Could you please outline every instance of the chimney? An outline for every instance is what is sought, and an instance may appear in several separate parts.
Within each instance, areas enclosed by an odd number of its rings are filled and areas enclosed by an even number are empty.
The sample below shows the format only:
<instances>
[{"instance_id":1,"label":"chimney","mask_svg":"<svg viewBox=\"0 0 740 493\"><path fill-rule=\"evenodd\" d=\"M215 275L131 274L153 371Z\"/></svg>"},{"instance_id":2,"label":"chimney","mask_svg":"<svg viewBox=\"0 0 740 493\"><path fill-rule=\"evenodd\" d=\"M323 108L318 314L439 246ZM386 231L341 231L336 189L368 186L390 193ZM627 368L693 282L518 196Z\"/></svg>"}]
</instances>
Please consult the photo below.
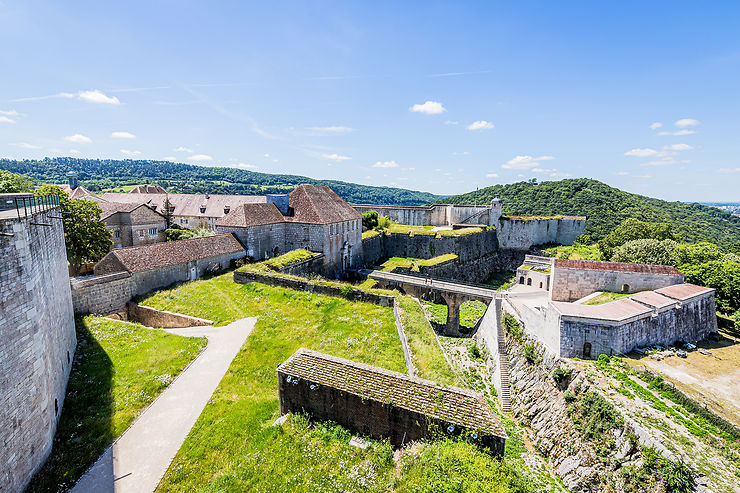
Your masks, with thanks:
<instances>
[{"instance_id":1,"label":"chimney","mask_svg":"<svg viewBox=\"0 0 740 493\"><path fill-rule=\"evenodd\" d=\"M272 203L276 206L283 216L287 216L289 212L289 194L266 194L266 203Z\"/></svg>"},{"instance_id":2,"label":"chimney","mask_svg":"<svg viewBox=\"0 0 740 493\"><path fill-rule=\"evenodd\" d=\"M79 187L77 173L74 171L69 171L67 174L68 182L70 189L74 190Z\"/></svg>"}]
</instances>

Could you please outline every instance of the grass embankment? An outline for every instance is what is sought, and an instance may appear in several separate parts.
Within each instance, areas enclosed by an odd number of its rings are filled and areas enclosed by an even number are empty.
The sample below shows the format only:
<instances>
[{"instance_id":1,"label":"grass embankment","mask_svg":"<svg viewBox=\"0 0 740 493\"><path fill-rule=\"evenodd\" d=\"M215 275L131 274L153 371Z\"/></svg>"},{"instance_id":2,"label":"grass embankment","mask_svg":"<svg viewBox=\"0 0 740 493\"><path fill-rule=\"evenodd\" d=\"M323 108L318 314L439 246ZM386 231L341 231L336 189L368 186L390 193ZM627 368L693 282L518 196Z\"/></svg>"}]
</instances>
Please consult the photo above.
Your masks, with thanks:
<instances>
[{"instance_id":1,"label":"grass embankment","mask_svg":"<svg viewBox=\"0 0 740 493\"><path fill-rule=\"evenodd\" d=\"M457 229L435 229L435 226L416 226L394 223L392 223L386 230L387 232L392 233L419 235L428 235L437 237L450 236L460 236L482 232L484 228L478 227L468 227Z\"/></svg>"},{"instance_id":2,"label":"grass embankment","mask_svg":"<svg viewBox=\"0 0 740 493\"><path fill-rule=\"evenodd\" d=\"M155 397L161 393L206 344L206 339L178 337L160 330L144 328L140 325L97 317L89 316L77 320L77 347L71 371L62 413L55 436L51 455L28 487L28 491L62 491L70 488L83 473L132 422Z\"/></svg>"},{"instance_id":3,"label":"grass embankment","mask_svg":"<svg viewBox=\"0 0 740 493\"><path fill-rule=\"evenodd\" d=\"M516 280L516 273L513 271L506 270L497 272L488 280L486 284L490 285L493 289L500 290L504 290L510 287L515 284Z\"/></svg>"},{"instance_id":4,"label":"grass embankment","mask_svg":"<svg viewBox=\"0 0 740 493\"><path fill-rule=\"evenodd\" d=\"M460 317L460 326L469 329L473 329L486 312L487 305L479 301L467 301L461 304L459 313ZM427 310L430 316L431 321L444 326L447 322L447 305L443 304L437 304L429 302L423 302L424 306Z\"/></svg>"},{"instance_id":5,"label":"grass embankment","mask_svg":"<svg viewBox=\"0 0 740 493\"><path fill-rule=\"evenodd\" d=\"M310 259L320 254L318 254L304 249L296 249L298 250L293 250L277 257L271 258L264 261L265 266L273 270L279 270L302 261Z\"/></svg>"},{"instance_id":6,"label":"grass embankment","mask_svg":"<svg viewBox=\"0 0 740 493\"><path fill-rule=\"evenodd\" d=\"M457 254L446 254L427 259L408 258L398 257L392 257L381 265L381 270L387 272L392 272L398 268L409 268L413 272L423 272L425 268L438 265L442 263L453 261L459 258Z\"/></svg>"},{"instance_id":7,"label":"grass embankment","mask_svg":"<svg viewBox=\"0 0 740 493\"><path fill-rule=\"evenodd\" d=\"M278 395L276 367L300 347L304 347L401 372L406 370L391 308L252 283L247 285L234 284L229 273L210 279L191 282L172 290L158 292L145 300L146 305L225 322L249 316L259 316L256 327L237 356L179 452L160 486L161 491L206 489L210 491L288 491L359 490L389 476L380 477L371 459L374 450L360 451L339 440L326 440L269 426L278 416Z\"/></svg>"},{"instance_id":8,"label":"grass embankment","mask_svg":"<svg viewBox=\"0 0 740 493\"><path fill-rule=\"evenodd\" d=\"M548 255L548 256L560 259L585 260L595 260L599 261L604 260L596 244L590 245L577 244L570 246L561 246L563 245L549 247L544 250Z\"/></svg>"},{"instance_id":9,"label":"grass embankment","mask_svg":"<svg viewBox=\"0 0 740 493\"><path fill-rule=\"evenodd\" d=\"M159 491L248 491L289 492L343 491L432 493L453 485L455 491L528 491L528 484L515 466L491 457L471 444L447 441L428 442L405 451L399 476L388 443L371 440L370 449L361 450L347 444L351 434L342 428L331 424L310 425L304 416L292 416L284 426L270 426L278 415L276 366L301 346L402 372L405 365L391 309L372 305L257 284L237 285L227 275L196 281L151 296L146 302L150 306L225 321L255 315L259 317L255 329L236 358L178 454L159 487ZM202 303L204 296L212 297L213 303Z\"/></svg>"},{"instance_id":10,"label":"grass embankment","mask_svg":"<svg viewBox=\"0 0 740 493\"><path fill-rule=\"evenodd\" d=\"M399 310L403 328L408 340L409 347L417 376L426 379L431 380L443 385L460 386L461 382L446 360L431 326L425 316L421 305L415 300L408 296L399 296L396 300Z\"/></svg>"},{"instance_id":11,"label":"grass embankment","mask_svg":"<svg viewBox=\"0 0 740 493\"><path fill-rule=\"evenodd\" d=\"M606 292L602 292L602 293L590 299L583 303L585 305L599 305L626 298L634 295L638 293L626 293Z\"/></svg>"}]
</instances>

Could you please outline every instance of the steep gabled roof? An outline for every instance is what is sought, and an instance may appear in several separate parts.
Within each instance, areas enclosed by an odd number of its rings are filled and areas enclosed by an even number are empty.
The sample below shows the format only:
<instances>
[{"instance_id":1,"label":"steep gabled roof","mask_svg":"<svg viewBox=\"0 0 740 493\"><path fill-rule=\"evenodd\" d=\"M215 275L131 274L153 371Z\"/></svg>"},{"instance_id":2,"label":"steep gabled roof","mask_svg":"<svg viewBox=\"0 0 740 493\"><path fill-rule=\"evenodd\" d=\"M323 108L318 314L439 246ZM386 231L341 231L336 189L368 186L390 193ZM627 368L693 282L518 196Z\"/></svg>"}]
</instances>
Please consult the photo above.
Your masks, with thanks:
<instances>
[{"instance_id":1,"label":"steep gabled roof","mask_svg":"<svg viewBox=\"0 0 740 493\"><path fill-rule=\"evenodd\" d=\"M234 210L217 221L216 225L220 226L243 227L248 227L262 225L281 223L285 221L284 217L273 203L254 203L252 204L242 204Z\"/></svg>"},{"instance_id":2,"label":"steep gabled roof","mask_svg":"<svg viewBox=\"0 0 740 493\"><path fill-rule=\"evenodd\" d=\"M73 189L68 185L61 185L61 187L69 196L71 200L85 199L85 198L89 199L98 200L103 200L102 197L93 193L81 186L79 186Z\"/></svg>"},{"instance_id":3,"label":"steep gabled roof","mask_svg":"<svg viewBox=\"0 0 740 493\"><path fill-rule=\"evenodd\" d=\"M138 185L132 189L129 193L147 193L145 194L153 193L162 194L167 193L163 187L155 185Z\"/></svg>"},{"instance_id":4,"label":"steep gabled roof","mask_svg":"<svg viewBox=\"0 0 740 493\"><path fill-rule=\"evenodd\" d=\"M587 270L593 270L619 272L641 273L665 275L682 276L684 275L674 267L665 265L644 264L613 262L582 260L558 259L554 259L554 267L557 268Z\"/></svg>"},{"instance_id":5,"label":"steep gabled roof","mask_svg":"<svg viewBox=\"0 0 740 493\"><path fill-rule=\"evenodd\" d=\"M300 185L289 194L289 204L293 211L293 216L286 218L288 221L304 223L325 224L361 219L362 215L346 202L327 186L305 185Z\"/></svg>"},{"instance_id":6,"label":"steep gabled roof","mask_svg":"<svg viewBox=\"0 0 740 493\"><path fill-rule=\"evenodd\" d=\"M240 252L244 250L238 240L231 233L211 236L118 249L109 252L99 263L101 267L109 265L119 265L123 270L133 273L207 258L224 254ZM106 267L106 273L112 271Z\"/></svg>"},{"instance_id":7,"label":"steep gabled roof","mask_svg":"<svg viewBox=\"0 0 740 493\"><path fill-rule=\"evenodd\" d=\"M128 203L144 203L158 211L163 211L165 200L169 200L170 206L174 208L173 214L179 216L185 216L209 218L220 218L226 215L225 209L233 210L241 204L250 203L265 203L265 196L231 195L199 194L175 194L153 193L104 193L103 198L110 201Z\"/></svg>"},{"instance_id":8,"label":"steep gabled roof","mask_svg":"<svg viewBox=\"0 0 740 493\"><path fill-rule=\"evenodd\" d=\"M164 216L150 208L146 204L140 203L129 203L109 202L101 201L99 204L102 210L100 219L103 220L112 215L118 213L130 213L141 207L148 207L151 212L161 216L164 220Z\"/></svg>"}]
</instances>

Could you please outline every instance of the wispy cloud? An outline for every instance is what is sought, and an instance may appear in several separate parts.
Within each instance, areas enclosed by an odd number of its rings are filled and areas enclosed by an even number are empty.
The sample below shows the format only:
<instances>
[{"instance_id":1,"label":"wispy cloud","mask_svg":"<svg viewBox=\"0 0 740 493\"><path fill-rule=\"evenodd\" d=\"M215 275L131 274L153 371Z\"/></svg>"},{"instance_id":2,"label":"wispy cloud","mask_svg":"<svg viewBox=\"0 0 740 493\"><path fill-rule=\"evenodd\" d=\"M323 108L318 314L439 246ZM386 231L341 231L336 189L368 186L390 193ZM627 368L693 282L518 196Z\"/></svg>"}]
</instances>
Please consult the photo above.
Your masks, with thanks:
<instances>
[{"instance_id":1,"label":"wispy cloud","mask_svg":"<svg viewBox=\"0 0 740 493\"><path fill-rule=\"evenodd\" d=\"M135 139L136 137L135 135L129 132L123 131L115 131L111 133L111 137L113 138L120 139Z\"/></svg>"},{"instance_id":2,"label":"wispy cloud","mask_svg":"<svg viewBox=\"0 0 740 493\"><path fill-rule=\"evenodd\" d=\"M237 164L230 166L232 167L242 169L255 169L259 167L255 165L247 163L237 163Z\"/></svg>"},{"instance_id":3,"label":"wispy cloud","mask_svg":"<svg viewBox=\"0 0 740 493\"><path fill-rule=\"evenodd\" d=\"M422 113L430 115L440 114L447 111L444 107L442 103L434 101L427 101L422 104L415 104L410 107L410 111Z\"/></svg>"},{"instance_id":4,"label":"wispy cloud","mask_svg":"<svg viewBox=\"0 0 740 493\"><path fill-rule=\"evenodd\" d=\"M321 134L328 134L326 135L335 134L343 134L351 132L355 130L351 127L336 125L335 126L315 127L308 127L307 130Z\"/></svg>"},{"instance_id":5,"label":"wispy cloud","mask_svg":"<svg viewBox=\"0 0 740 493\"><path fill-rule=\"evenodd\" d=\"M492 129L494 128L494 124L490 122L484 120L480 120L472 123L466 127L469 130L475 131L478 130L488 129Z\"/></svg>"},{"instance_id":6,"label":"wispy cloud","mask_svg":"<svg viewBox=\"0 0 740 493\"><path fill-rule=\"evenodd\" d=\"M201 93L193 89L191 87L186 86L182 88L191 95L198 99L215 111L223 116L242 122L247 123L252 131L263 138L272 139L276 139L279 138L271 134L260 127L255 119L250 116L227 109L220 104L215 102Z\"/></svg>"},{"instance_id":7,"label":"wispy cloud","mask_svg":"<svg viewBox=\"0 0 740 493\"><path fill-rule=\"evenodd\" d=\"M52 99L76 99L87 102L97 104L120 105L120 100L114 96L108 96L101 91L96 89L92 90L79 91L75 93L62 92L50 95L13 99L12 102L28 102Z\"/></svg>"},{"instance_id":8,"label":"wispy cloud","mask_svg":"<svg viewBox=\"0 0 740 493\"><path fill-rule=\"evenodd\" d=\"M379 161L372 165L373 168L397 168L399 165L393 160L389 161Z\"/></svg>"},{"instance_id":9,"label":"wispy cloud","mask_svg":"<svg viewBox=\"0 0 740 493\"><path fill-rule=\"evenodd\" d=\"M120 151L123 155L131 157L133 157L141 154L141 152L139 151L135 151L124 149L120 149Z\"/></svg>"},{"instance_id":10,"label":"wispy cloud","mask_svg":"<svg viewBox=\"0 0 740 493\"><path fill-rule=\"evenodd\" d=\"M127 88L111 90L108 92L115 93L120 93L143 92L148 91L159 90L170 89L171 86L152 86L154 87L149 87Z\"/></svg>"},{"instance_id":11,"label":"wispy cloud","mask_svg":"<svg viewBox=\"0 0 740 493\"><path fill-rule=\"evenodd\" d=\"M735 167L737 168L720 168L718 171L718 173L726 174L727 173L740 173L740 167Z\"/></svg>"},{"instance_id":12,"label":"wispy cloud","mask_svg":"<svg viewBox=\"0 0 740 493\"><path fill-rule=\"evenodd\" d=\"M499 178L499 175L495 173L487 173L486 176L486 178L490 179Z\"/></svg>"},{"instance_id":13,"label":"wispy cloud","mask_svg":"<svg viewBox=\"0 0 740 493\"><path fill-rule=\"evenodd\" d=\"M2 115L0 115L0 123L7 123L12 124L16 123L16 120L14 120L6 116Z\"/></svg>"},{"instance_id":14,"label":"wispy cloud","mask_svg":"<svg viewBox=\"0 0 740 493\"><path fill-rule=\"evenodd\" d=\"M175 152L181 152L192 153L195 151L187 147L181 146L174 149Z\"/></svg>"},{"instance_id":15,"label":"wispy cloud","mask_svg":"<svg viewBox=\"0 0 740 493\"><path fill-rule=\"evenodd\" d=\"M14 110L5 110L7 111L0 110L0 123L8 123L13 124L18 120L10 117L15 117L20 116L18 112Z\"/></svg>"},{"instance_id":16,"label":"wispy cloud","mask_svg":"<svg viewBox=\"0 0 740 493\"><path fill-rule=\"evenodd\" d=\"M503 164L501 168L508 169L512 169L523 170L533 168L539 166L541 161L547 161L556 159L552 156L545 155L545 156L534 157L529 155L525 155L521 156L517 156Z\"/></svg>"},{"instance_id":17,"label":"wispy cloud","mask_svg":"<svg viewBox=\"0 0 740 493\"><path fill-rule=\"evenodd\" d=\"M482 70L478 71L474 71L454 72L431 74L430 77L452 77L470 75L476 75L492 73L492 70Z\"/></svg>"},{"instance_id":18,"label":"wispy cloud","mask_svg":"<svg viewBox=\"0 0 740 493\"><path fill-rule=\"evenodd\" d=\"M10 145L25 149L37 149L41 148L41 146L35 145L29 143L23 142L19 142L21 143L11 143Z\"/></svg>"},{"instance_id":19,"label":"wispy cloud","mask_svg":"<svg viewBox=\"0 0 740 493\"><path fill-rule=\"evenodd\" d=\"M701 123L698 120L690 118L685 118L677 120L674 124L674 125L680 128L684 128L693 126L697 126Z\"/></svg>"},{"instance_id":20,"label":"wispy cloud","mask_svg":"<svg viewBox=\"0 0 740 493\"><path fill-rule=\"evenodd\" d=\"M650 148L635 148L624 153L625 156L640 157L645 157L656 156L661 155L660 151Z\"/></svg>"},{"instance_id":21,"label":"wispy cloud","mask_svg":"<svg viewBox=\"0 0 740 493\"><path fill-rule=\"evenodd\" d=\"M663 126L664 125L660 122L654 122L648 127L652 130L655 130Z\"/></svg>"},{"instance_id":22,"label":"wispy cloud","mask_svg":"<svg viewBox=\"0 0 740 493\"><path fill-rule=\"evenodd\" d=\"M690 145L682 143L678 143L680 144L675 144L669 145L664 147L664 149L674 151L683 151L690 150L694 149L694 147Z\"/></svg>"},{"instance_id":23,"label":"wispy cloud","mask_svg":"<svg viewBox=\"0 0 740 493\"><path fill-rule=\"evenodd\" d=\"M671 131L662 131L658 133L658 135L665 136L683 136L695 134L696 132L695 130L687 129L681 129L683 130Z\"/></svg>"},{"instance_id":24,"label":"wispy cloud","mask_svg":"<svg viewBox=\"0 0 740 493\"><path fill-rule=\"evenodd\" d=\"M337 154L333 153L334 154L322 154L321 156L322 158L337 161L341 161L350 160L351 158L352 157Z\"/></svg>"},{"instance_id":25,"label":"wispy cloud","mask_svg":"<svg viewBox=\"0 0 740 493\"><path fill-rule=\"evenodd\" d=\"M208 162L213 161L213 160L212 156L203 154L196 154L198 155L194 155L187 158L188 161L201 162Z\"/></svg>"},{"instance_id":26,"label":"wispy cloud","mask_svg":"<svg viewBox=\"0 0 740 493\"><path fill-rule=\"evenodd\" d=\"M64 137L64 140L70 142L84 144L93 142L92 141L92 139L84 135L77 133L76 134L69 136Z\"/></svg>"}]
</instances>

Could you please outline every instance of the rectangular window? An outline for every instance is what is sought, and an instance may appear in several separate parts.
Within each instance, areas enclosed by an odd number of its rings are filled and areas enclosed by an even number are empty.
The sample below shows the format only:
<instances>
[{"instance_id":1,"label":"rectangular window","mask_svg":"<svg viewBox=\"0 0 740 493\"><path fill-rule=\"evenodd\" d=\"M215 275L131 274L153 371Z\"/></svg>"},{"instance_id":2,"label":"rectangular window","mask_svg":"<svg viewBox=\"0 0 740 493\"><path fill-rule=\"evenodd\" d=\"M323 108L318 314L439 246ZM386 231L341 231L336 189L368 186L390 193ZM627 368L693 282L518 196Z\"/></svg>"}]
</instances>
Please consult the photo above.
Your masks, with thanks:
<instances>
[{"instance_id":1,"label":"rectangular window","mask_svg":"<svg viewBox=\"0 0 740 493\"><path fill-rule=\"evenodd\" d=\"M115 231L115 236L116 238L120 238L120 231Z\"/></svg>"},{"instance_id":2,"label":"rectangular window","mask_svg":"<svg viewBox=\"0 0 740 493\"><path fill-rule=\"evenodd\" d=\"M157 235L158 231L157 228L152 228L149 230L149 234L153 236Z\"/></svg>"}]
</instances>

